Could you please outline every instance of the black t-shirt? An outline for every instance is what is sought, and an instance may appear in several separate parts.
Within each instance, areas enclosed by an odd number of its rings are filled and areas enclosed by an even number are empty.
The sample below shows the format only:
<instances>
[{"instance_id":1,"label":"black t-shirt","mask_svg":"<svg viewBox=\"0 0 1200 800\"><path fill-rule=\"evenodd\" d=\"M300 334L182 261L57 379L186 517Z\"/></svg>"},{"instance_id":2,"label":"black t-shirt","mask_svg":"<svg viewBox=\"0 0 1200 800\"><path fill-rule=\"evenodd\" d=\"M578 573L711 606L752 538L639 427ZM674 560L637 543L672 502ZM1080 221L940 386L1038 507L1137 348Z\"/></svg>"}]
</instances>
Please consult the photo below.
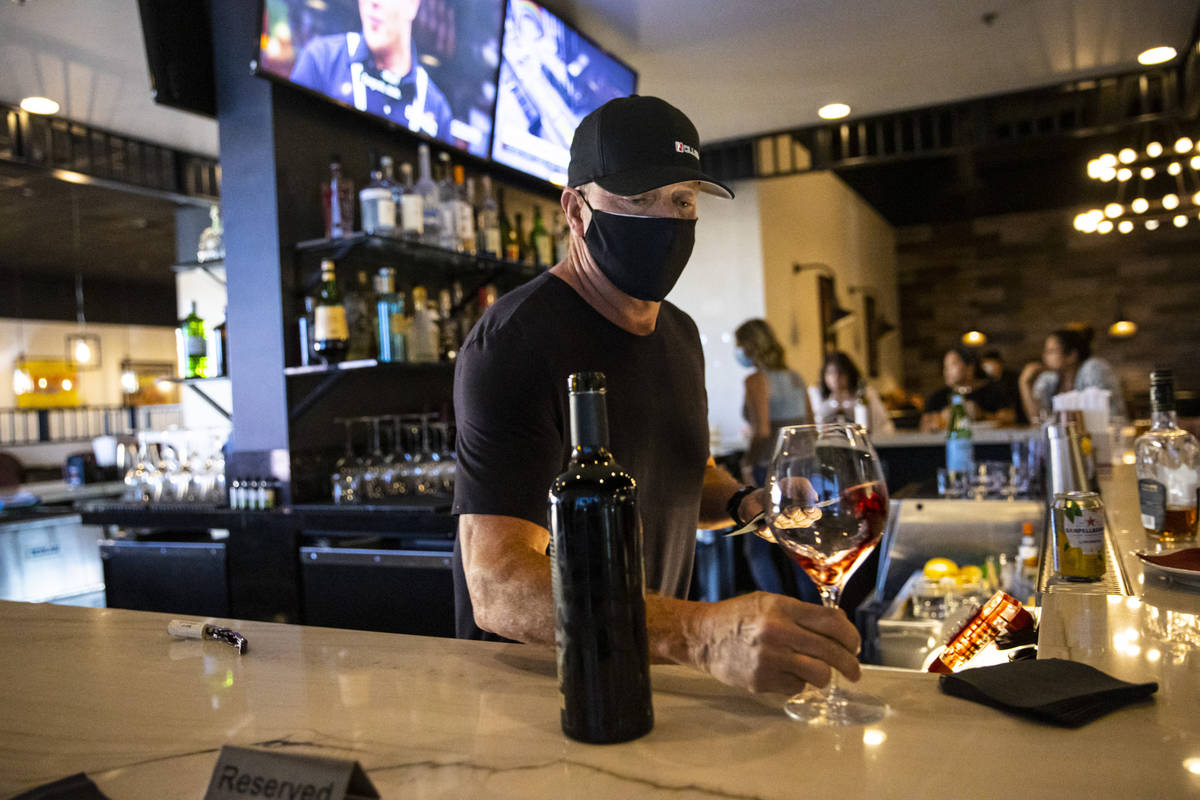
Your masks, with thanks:
<instances>
[{"instance_id":1,"label":"black t-shirt","mask_svg":"<svg viewBox=\"0 0 1200 800\"><path fill-rule=\"evenodd\" d=\"M690 581L705 464L708 456L708 430L703 355L696 326L689 316L668 301L662 304L654 333L644 336L632 334L607 321L562 280L547 272L502 297L473 328L458 355L454 385L458 461L453 512L513 516L548 528L548 489L570 458L567 376L576 371L600 371L606 375L611 453L638 483L638 504L643 525L646 589L665 595L684 597ZM496 639L475 626L457 541L453 563L458 637Z\"/></svg>"},{"instance_id":2,"label":"black t-shirt","mask_svg":"<svg viewBox=\"0 0 1200 800\"><path fill-rule=\"evenodd\" d=\"M964 399L975 402L983 412L993 414L1003 409L1015 407L1015 402L1003 385L993 381L989 381L967 394ZM925 408L925 413L939 412L950 404L950 399L952 391L949 386L944 386L927 397Z\"/></svg>"}]
</instances>

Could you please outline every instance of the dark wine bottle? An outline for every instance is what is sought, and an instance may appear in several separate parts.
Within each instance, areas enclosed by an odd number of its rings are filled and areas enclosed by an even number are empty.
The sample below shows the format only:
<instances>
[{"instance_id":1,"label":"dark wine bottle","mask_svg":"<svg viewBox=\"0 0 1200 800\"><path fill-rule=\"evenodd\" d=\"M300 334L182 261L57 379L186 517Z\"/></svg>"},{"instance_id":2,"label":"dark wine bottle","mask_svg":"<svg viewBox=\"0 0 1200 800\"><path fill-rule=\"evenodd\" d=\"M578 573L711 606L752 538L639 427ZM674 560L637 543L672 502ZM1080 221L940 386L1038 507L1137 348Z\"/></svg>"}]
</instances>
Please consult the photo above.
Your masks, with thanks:
<instances>
[{"instance_id":1,"label":"dark wine bottle","mask_svg":"<svg viewBox=\"0 0 1200 800\"><path fill-rule=\"evenodd\" d=\"M561 728L571 738L588 743L614 743L637 738L652 729L653 721L645 608L642 538L634 478L616 463L609 451L604 374L584 371L569 377L572 456L565 472L557 477L550 488L551 553L559 685L562 697Z\"/></svg>"}]
</instances>

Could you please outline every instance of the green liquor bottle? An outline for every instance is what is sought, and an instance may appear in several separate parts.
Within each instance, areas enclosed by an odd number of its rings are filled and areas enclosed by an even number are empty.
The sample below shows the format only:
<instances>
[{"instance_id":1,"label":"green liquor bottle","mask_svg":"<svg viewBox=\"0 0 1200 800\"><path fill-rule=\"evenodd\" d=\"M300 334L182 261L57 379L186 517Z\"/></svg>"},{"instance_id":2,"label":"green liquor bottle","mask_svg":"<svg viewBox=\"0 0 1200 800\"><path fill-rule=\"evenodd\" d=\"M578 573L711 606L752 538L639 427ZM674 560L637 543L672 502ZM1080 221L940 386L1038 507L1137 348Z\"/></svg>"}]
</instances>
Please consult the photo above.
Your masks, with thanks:
<instances>
[{"instance_id":1,"label":"green liquor bottle","mask_svg":"<svg viewBox=\"0 0 1200 800\"><path fill-rule=\"evenodd\" d=\"M208 376L207 367L207 341L204 320L197 314L197 302L192 300L190 313L179 323L178 334L180 339L183 373L183 378L202 378Z\"/></svg>"}]
</instances>

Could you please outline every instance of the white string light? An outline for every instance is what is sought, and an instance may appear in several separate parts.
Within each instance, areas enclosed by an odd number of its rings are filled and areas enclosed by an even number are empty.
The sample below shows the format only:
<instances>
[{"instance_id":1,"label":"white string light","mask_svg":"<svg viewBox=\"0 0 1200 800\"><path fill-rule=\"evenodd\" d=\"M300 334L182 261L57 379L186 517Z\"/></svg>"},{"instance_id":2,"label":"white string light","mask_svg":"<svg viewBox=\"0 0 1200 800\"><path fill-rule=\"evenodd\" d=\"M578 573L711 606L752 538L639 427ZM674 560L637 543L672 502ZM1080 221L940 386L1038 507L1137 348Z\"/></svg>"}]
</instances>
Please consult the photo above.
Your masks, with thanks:
<instances>
[{"instance_id":1,"label":"white string light","mask_svg":"<svg viewBox=\"0 0 1200 800\"><path fill-rule=\"evenodd\" d=\"M1165 137L1170 144L1165 146L1161 140L1151 140L1142 148L1124 147L1114 153L1104 153L1088 161L1086 171L1089 178L1105 183L1116 183L1117 196L1112 202L1076 214L1073 221L1074 228L1083 233L1107 234L1115 230L1122 234L1132 233L1136 227L1130 215L1143 216L1143 228L1148 231L1158 230L1164 222L1170 221L1175 229L1188 226L1190 215L1200 210L1200 140L1184 135ZM1173 185L1163 185L1169 180Z\"/></svg>"}]
</instances>

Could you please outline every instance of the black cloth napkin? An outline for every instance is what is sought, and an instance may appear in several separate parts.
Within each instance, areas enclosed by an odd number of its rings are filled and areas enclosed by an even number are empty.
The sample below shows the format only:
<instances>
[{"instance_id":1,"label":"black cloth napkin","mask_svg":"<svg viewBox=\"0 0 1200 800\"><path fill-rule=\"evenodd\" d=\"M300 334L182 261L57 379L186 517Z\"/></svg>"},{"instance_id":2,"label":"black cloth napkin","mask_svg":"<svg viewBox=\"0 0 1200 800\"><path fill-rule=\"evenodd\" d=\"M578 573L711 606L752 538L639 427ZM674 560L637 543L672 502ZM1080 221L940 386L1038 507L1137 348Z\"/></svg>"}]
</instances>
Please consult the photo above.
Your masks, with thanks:
<instances>
[{"instance_id":1,"label":"black cloth napkin","mask_svg":"<svg viewBox=\"0 0 1200 800\"><path fill-rule=\"evenodd\" d=\"M33 789L16 796L12 800L109 800L84 773L79 773Z\"/></svg>"},{"instance_id":2,"label":"black cloth napkin","mask_svg":"<svg viewBox=\"0 0 1200 800\"><path fill-rule=\"evenodd\" d=\"M944 693L1066 727L1079 727L1125 705L1147 698L1158 689L1157 682L1131 683L1119 680L1086 664L1059 659L1017 661L993 666L970 669L940 677L939 686Z\"/></svg>"}]
</instances>

